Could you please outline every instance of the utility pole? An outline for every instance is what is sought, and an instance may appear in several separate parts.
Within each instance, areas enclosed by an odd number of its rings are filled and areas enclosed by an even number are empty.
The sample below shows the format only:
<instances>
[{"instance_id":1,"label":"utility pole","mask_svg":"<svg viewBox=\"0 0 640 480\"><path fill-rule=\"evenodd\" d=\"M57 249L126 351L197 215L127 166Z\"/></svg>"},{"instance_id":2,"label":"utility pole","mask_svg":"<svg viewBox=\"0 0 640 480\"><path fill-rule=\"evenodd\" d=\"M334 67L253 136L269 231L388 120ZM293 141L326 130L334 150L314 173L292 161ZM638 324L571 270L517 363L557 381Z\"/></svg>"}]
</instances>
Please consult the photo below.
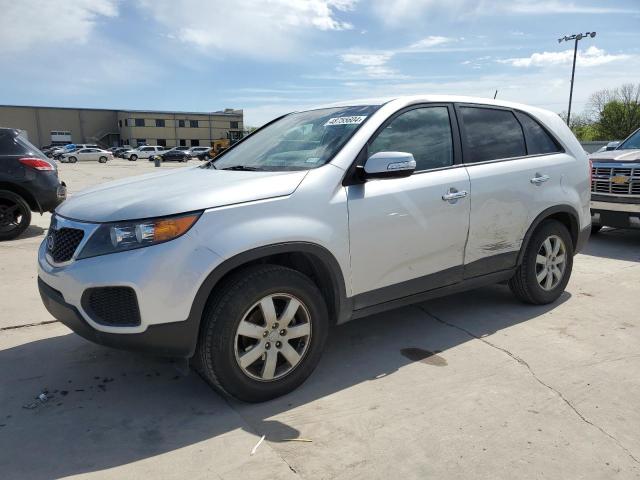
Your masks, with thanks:
<instances>
[{"instance_id":1,"label":"utility pole","mask_svg":"<svg viewBox=\"0 0 640 480\"><path fill-rule=\"evenodd\" d=\"M558 43L567 42L573 40L575 41L574 46L574 52L573 59L571 80L569 100L568 110L567 117L567 125L570 126L571 111L573 91L574 83L576 62L577 58L578 42L584 38L590 37L593 38L596 36L596 32L588 32L584 34L581 33L563 37L558 39Z\"/></svg>"}]
</instances>

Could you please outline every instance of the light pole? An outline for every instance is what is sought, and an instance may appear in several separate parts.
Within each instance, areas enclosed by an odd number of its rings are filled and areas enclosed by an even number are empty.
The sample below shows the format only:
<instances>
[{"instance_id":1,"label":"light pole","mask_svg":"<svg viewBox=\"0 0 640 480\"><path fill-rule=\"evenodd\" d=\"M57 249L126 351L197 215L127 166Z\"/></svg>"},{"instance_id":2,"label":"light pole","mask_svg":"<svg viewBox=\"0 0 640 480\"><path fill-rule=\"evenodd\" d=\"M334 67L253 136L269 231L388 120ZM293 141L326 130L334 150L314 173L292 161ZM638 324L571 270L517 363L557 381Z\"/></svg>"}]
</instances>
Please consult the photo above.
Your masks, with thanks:
<instances>
[{"instance_id":1,"label":"light pole","mask_svg":"<svg viewBox=\"0 0 640 480\"><path fill-rule=\"evenodd\" d=\"M558 43L567 42L575 39L573 61L571 81L569 101L568 111L567 116L567 125L570 126L571 108L574 82L575 70L577 56L578 42L584 38L589 37L593 38L596 36L596 32L588 32L584 34L581 33L563 37L558 39Z\"/></svg>"}]
</instances>

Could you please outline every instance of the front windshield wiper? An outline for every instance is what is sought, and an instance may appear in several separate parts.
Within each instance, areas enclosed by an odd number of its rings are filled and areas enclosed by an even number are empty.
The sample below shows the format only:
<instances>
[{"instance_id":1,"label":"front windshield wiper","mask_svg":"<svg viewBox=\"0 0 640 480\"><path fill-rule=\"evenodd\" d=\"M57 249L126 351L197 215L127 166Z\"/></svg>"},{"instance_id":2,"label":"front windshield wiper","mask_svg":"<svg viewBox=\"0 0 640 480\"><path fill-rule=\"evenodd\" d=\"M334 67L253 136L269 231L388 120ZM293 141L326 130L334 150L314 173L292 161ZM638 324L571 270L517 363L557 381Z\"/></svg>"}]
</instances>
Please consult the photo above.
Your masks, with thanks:
<instances>
[{"instance_id":1,"label":"front windshield wiper","mask_svg":"<svg viewBox=\"0 0 640 480\"><path fill-rule=\"evenodd\" d=\"M235 165L233 166L227 167L220 169L223 170L244 171L261 171L262 169L255 167L240 165Z\"/></svg>"}]
</instances>

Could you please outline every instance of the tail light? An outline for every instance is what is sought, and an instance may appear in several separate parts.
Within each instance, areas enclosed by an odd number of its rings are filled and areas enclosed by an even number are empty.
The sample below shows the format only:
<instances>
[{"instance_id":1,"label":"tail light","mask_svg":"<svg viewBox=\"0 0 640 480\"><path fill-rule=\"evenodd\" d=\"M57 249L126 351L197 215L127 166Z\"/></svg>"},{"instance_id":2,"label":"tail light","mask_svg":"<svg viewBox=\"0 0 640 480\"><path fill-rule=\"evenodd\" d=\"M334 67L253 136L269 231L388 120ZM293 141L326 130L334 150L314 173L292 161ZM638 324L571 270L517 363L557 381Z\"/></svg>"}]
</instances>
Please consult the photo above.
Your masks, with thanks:
<instances>
[{"instance_id":1,"label":"tail light","mask_svg":"<svg viewBox=\"0 0 640 480\"><path fill-rule=\"evenodd\" d=\"M51 171L55 168L48 162L38 158L25 157L19 159L19 162L28 167L41 171Z\"/></svg>"}]
</instances>

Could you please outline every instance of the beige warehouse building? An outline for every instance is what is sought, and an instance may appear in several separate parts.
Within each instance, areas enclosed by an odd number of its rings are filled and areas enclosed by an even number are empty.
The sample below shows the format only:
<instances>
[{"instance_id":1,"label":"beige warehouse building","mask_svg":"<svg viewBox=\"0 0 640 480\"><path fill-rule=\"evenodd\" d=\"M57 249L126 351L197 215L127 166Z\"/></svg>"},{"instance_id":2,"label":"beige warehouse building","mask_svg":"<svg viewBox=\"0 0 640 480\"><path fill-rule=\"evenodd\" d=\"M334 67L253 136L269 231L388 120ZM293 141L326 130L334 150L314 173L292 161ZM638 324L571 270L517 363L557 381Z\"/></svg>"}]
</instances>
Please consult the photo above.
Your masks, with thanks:
<instances>
[{"instance_id":1,"label":"beige warehouse building","mask_svg":"<svg viewBox=\"0 0 640 480\"><path fill-rule=\"evenodd\" d=\"M241 138L244 127L242 110L228 109L209 113L197 112L173 112L42 107L28 106L0 106L0 127L17 128L26 131L30 141L38 146L42 146L54 143L95 143L105 146L128 145L137 146L141 144L170 146L210 146L215 140Z\"/></svg>"}]
</instances>

